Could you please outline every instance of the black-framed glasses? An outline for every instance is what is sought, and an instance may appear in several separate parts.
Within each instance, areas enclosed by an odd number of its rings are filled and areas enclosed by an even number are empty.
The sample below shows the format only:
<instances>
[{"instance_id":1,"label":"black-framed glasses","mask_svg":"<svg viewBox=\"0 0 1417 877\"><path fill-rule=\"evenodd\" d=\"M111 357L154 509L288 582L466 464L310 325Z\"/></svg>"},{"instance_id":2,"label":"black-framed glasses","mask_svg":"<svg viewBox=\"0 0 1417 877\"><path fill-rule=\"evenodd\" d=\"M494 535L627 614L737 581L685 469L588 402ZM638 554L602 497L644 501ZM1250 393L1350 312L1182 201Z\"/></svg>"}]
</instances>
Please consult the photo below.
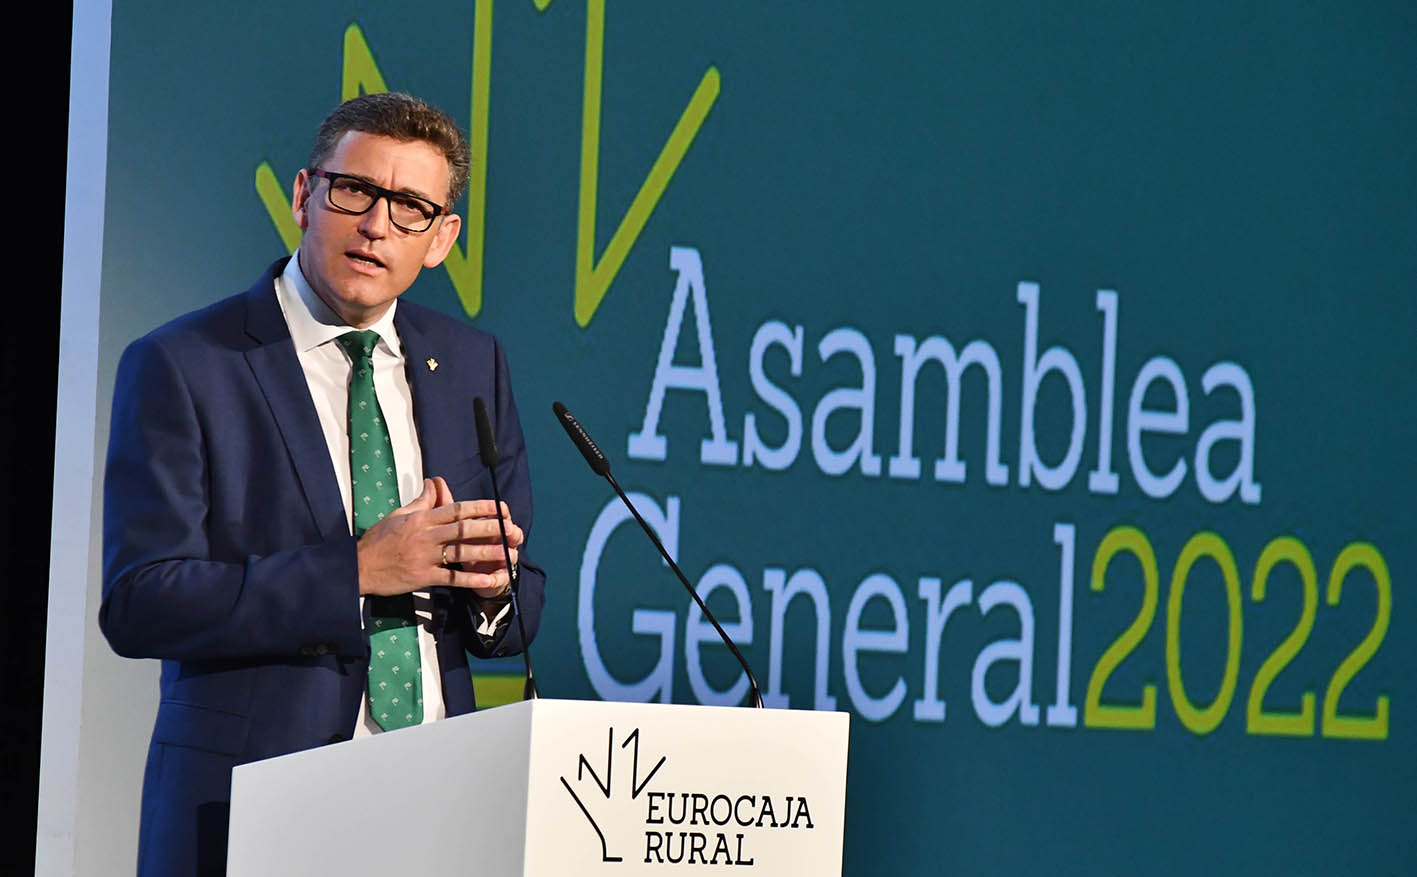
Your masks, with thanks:
<instances>
[{"instance_id":1,"label":"black-framed glasses","mask_svg":"<svg viewBox=\"0 0 1417 877\"><path fill-rule=\"evenodd\" d=\"M327 200L330 206L346 214L357 215L365 213L381 198L386 201L389 219L393 225L407 232L420 233L427 231L438 216L448 213L448 209L427 199L404 192L384 188L358 177L311 167L307 173L327 180Z\"/></svg>"}]
</instances>

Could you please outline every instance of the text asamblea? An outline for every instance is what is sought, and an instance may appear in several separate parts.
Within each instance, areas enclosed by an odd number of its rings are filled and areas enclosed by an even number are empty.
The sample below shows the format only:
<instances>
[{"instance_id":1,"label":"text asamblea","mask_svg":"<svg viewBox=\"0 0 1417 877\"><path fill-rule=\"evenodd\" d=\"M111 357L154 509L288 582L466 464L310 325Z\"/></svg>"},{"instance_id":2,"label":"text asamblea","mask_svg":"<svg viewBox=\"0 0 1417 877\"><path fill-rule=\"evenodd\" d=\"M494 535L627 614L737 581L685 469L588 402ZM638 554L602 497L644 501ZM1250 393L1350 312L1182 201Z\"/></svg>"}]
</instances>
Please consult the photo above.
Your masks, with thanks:
<instances>
[{"instance_id":1,"label":"text asamblea","mask_svg":"<svg viewBox=\"0 0 1417 877\"><path fill-rule=\"evenodd\" d=\"M840 477L855 467L862 476L919 479L923 470L915 449L916 383L928 365L936 365L945 373L945 446L932 471L935 482L965 483L970 469L960 455L962 378L970 368L983 373L987 383L985 482L996 487L1009 483L1009 465L1003 460L1003 366L992 343L978 338L959 348L943 337L895 334L893 352L900 362L900 391L897 452L884 462L874 449L877 358L866 335L847 325L825 333L816 346L821 363L838 356L855 358L862 376L860 386L835 388L821 396L810 418L811 458L822 473ZM742 446L728 435L702 262L696 249L674 247L670 261L677 278L641 428L628 437L628 456L656 462L667 459L669 441L659 430L665 396L670 389L703 394L711 434L700 442L699 457L703 465L787 469L799 459L807 427L799 400L765 373L764 359L772 347L786 352L793 378L803 375L806 341L803 328L775 320L764 322L754 335L748 357L748 373L756 397L786 423L786 436L779 445L769 445L758 432L756 411L743 414ZM1238 418L1214 420L1198 435L1192 460L1176 459L1166 467L1145 457L1141 440L1148 434L1184 436L1190 432L1190 390L1178 362L1160 354L1142 364L1131 384L1125 413L1127 465L1136 484L1146 496L1162 500L1174 495L1191 469L1202 497L1219 504L1237 495L1243 504L1259 504L1262 486L1255 481L1255 393L1247 370L1233 361L1214 362L1201 376L1201 389L1208 396L1227 387L1237 400ZM1087 395L1081 367L1069 349L1060 345L1038 352L1040 286L1021 281L1016 298L1024 310L1024 336L1016 479L1019 486L1059 491L1071 483L1081 464L1088 422ZM1112 452L1119 298L1115 291L1099 290L1095 300L1103 336L1097 415L1097 465L1088 473L1087 490L1100 495L1118 494L1120 483ZM1071 426L1065 455L1055 463L1045 462L1039 453L1034 423L1039 387L1050 374L1064 380L1071 405ZM833 447L827 440L827 421L837 412L854 412L860 420L856 437L844 448ZM698 364L684 366L673 361L691 301L697 330ZM1224 440L1239 443L1232 471L1214 473L1211 451ZM1162 408L1145 407L1149 387L1165 385L1175 404Z\"/></svg>"}]
</instances>

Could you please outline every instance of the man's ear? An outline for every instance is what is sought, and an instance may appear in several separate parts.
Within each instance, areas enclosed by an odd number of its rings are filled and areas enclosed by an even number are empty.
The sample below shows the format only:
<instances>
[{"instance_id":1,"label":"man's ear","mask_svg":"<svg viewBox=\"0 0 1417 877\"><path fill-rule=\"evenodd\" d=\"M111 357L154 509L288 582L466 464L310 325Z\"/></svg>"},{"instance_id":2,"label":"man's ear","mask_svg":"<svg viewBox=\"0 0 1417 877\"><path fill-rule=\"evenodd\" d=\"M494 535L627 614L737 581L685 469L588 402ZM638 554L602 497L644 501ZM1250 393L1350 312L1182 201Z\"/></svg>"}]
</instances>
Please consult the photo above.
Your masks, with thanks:
<instances>
[{"instance_id":1,"label":"man's ear","mask_svg":"<svg viewBox=\"0 0 1417 877\"><path fill-rule=\"evenodd\" d=\"M434 237L423 261L423 267L432 269L442 263L450 251L453 244L458 238L461 226L461 217L454 213L443 216L432 233Z\"/></svg>"},{"instance_id":2,"label":"man's ear","mask_svg":"<svg viewBox=\"0 0 1417 877\"><path fill-rule=\"evenodd\" d=\"M308 225L308 202L312 194L313 182L306 169L301 169L294 180L291 204L292 214L299 228L306 231Z\"/></svg>"}]
</instances>

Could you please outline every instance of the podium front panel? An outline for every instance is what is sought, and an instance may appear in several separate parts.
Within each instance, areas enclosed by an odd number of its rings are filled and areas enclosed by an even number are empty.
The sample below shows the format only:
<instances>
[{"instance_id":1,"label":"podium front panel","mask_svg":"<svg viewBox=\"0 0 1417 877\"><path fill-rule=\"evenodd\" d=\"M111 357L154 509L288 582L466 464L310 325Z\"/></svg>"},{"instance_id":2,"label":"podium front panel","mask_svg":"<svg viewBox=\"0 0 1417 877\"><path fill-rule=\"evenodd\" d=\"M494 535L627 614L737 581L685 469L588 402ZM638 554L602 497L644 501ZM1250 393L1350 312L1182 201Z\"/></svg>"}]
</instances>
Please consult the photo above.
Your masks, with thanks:
<instances>
[{"instance_id":1,"label":"podium front panel","mask_svg":"<svg viewBox=\"0 0 1417 877\"><path fill-rule=\"evenodd\" d=\"M527 874L623 874L682 872L691 866L726 867L745 874L823 875L840 873L843 838L848 715L837 713L669 705L541 701L532 728L533 759L528 796Z\"/></svg>"}]
</instances>

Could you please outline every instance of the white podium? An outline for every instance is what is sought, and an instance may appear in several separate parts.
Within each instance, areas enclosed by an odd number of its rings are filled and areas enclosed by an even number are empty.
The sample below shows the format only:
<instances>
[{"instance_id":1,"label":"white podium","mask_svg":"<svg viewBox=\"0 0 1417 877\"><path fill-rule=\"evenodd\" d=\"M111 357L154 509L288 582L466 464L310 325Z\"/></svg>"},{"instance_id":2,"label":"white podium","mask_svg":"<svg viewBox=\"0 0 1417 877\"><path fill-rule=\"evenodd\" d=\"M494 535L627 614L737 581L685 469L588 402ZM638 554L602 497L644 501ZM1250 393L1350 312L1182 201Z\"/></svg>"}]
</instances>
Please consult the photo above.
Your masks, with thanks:
<instances>
[{"instance_id":1,"label":"white podium","mask_svg":"<svg viewBox=\"0 0 1417 877\"><path fill-rule=\"evenodd\" d=\"M840 875L849 723L847 713L554 700L541 700L504 706L440 722L244 765L233 773L228 864L229 877L411 874L550 875L670 873L692 866L729 867L759 875Z\"/></svg>"}]
</instances>

